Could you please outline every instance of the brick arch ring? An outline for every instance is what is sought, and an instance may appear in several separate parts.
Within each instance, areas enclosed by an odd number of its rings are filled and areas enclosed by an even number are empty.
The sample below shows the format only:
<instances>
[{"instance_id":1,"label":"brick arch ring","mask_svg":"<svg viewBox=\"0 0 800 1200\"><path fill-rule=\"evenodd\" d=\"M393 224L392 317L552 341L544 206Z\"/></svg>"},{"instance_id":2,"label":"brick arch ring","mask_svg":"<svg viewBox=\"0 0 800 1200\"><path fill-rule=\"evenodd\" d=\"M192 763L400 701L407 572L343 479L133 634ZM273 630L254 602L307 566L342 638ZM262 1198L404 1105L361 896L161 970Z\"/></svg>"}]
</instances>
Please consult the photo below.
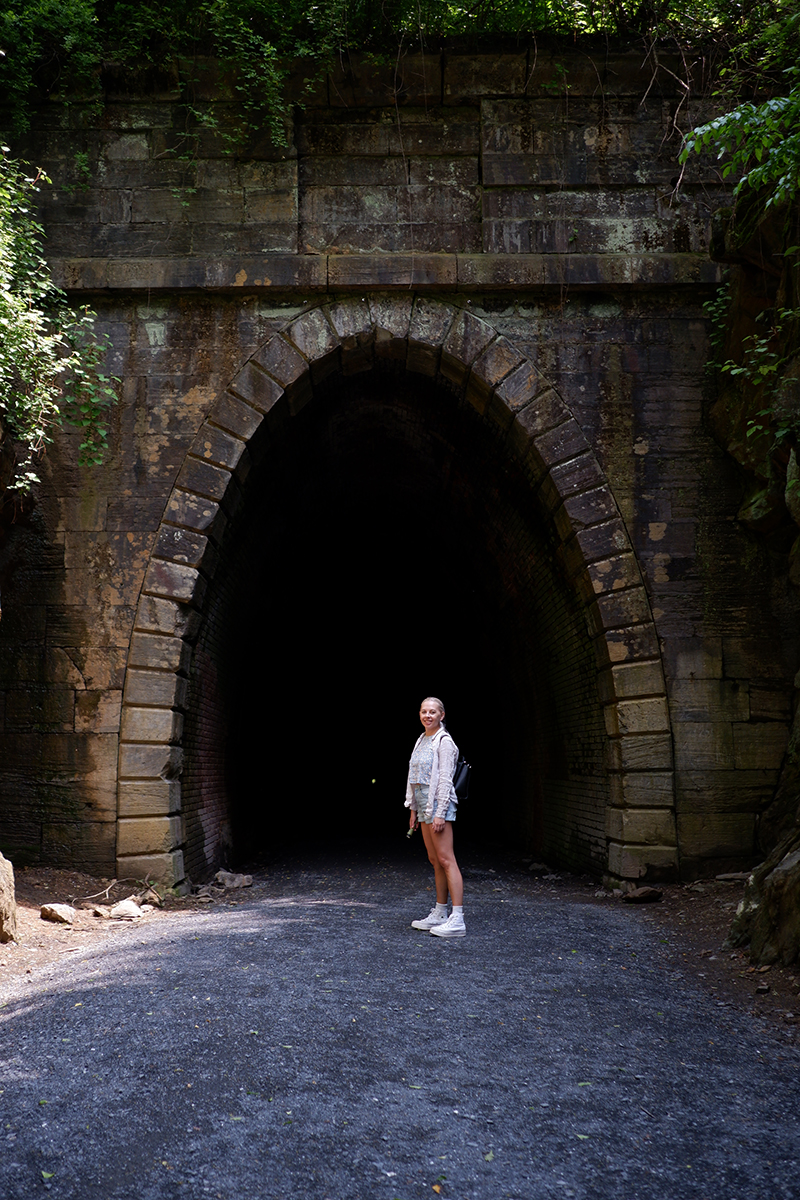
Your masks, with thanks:
<instances>
[{"instance_id":1,"label":"brick arch ring","mask_svg":"<svg viewBox=\"0 0 800 1200\"><path fill-rule=\"evenodd\" d=\"M256 351L212 405L179 472L163 516L139 597L124 686L118 773L117 876L158 879L172 887L184 880L181 804L182 733L188 671L217 548L249 468L248 443L272 408L281 401L293 416L313 395L313 387L335 371L354 376L386 358L461 393L481 415L505 429L512 450L526 461L543 506L555 526L564 568L586 603L606 727L609 780L606 829L609 879L626 880L670 876L677 866L670 722L658 639L638 562L603 469L569 408L527 355L493 326L464 308L428 298L409 295L328 301L307 309Z\"/></svg>"}]
</instances>

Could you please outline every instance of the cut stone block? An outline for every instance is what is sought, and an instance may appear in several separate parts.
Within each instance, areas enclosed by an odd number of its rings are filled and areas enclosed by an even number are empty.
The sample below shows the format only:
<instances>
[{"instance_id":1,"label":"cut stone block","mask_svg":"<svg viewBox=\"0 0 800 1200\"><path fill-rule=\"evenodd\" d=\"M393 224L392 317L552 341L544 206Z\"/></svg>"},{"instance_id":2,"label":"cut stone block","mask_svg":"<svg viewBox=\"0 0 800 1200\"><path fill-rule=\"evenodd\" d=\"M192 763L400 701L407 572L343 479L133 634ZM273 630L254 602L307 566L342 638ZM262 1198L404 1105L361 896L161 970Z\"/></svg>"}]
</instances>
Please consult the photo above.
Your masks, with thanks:
<instances>
[{"instance_id":1,"label":"cut stone block","mask_svg":"<svg viewBox=\"0 0 800 1200\"><path fill-rule=\"evenodd\" d=\"M703 770L726 769L734 767L734 749L732 728L730 722L685 722L676 724L673 728L675 743L675 764L677 770Z\"/></svg>"},{"instance_id":2,"label":"cut stone block","mask_svg":"<svg viewBox=\"0 0 800 1200\"><path fill-rule=\"evenodd\" d=\"M406 341L408 336L413 300L410 296L391 298L379 296L369 296L368 301L372 322L375 328L385 331L391 339Z\"/></svg>"},{"instance_id":3,"label":"cut stone block","mask_svg":"<svg viewBox=\"0 0 800 1200\"><path fill-rule=\"evenodd\" d=\"M612 518L596 526L576 530L574 540L580 548L582 559L587 562L592 562L618 553L630 549L630 543L624 524L615 513Z\"/></svg>"},{"instance_id":4,"label":"cut stone block","mask_svg":"<svg viewBox=\"0 0 800 1200\"><path fill-rule=\"evenodd\" d=\"M143 589L146 593L164 598L186 603L196 598L199 604L201 601L201 592L205 589L201 584L199 572L197 568L161 559L152 559L148 567Z\"/></svg>"},{"instance_id":5,"label":"cut stone block","mask_svg":"<svg viewBox=\"0 0 800 1200\"><path fill-rule=\"evenodd\" d=\"M175 671L186 668L191 658L191 647L182 638L135 632L131 639L130 666Z\"/></svg>"},{"instance_id":6,"label":"cut stone block","mask_svg":"<svg viewBox=\"0 0 800 1200\"><path fill-rule=\"evenodd\" d=\"M773 797L779 774L776 770L682 770L675 775L677 810L698 814L718 812L747 812L760 813Z\"/></svg>"},{"instance_id":7,"label":"cut stone block","mask_svg":"<svg viewBox=\"0 0 800 1200\"><path fill-rule=\"evenodd\" d=\"M517 432L520 447L530 449L532 440L560 426L569 418L569 412L558 394L553 389L545 389L537 393L518 413L513 428ZM504 381L510 388L517 379L519 370L527 370L527 362ZM498 390L502 392L504 384Z\"/></svg>"},{"instance_id":8,"label":"cut stone block","mask_svg":"<svg viewBox=\"0 0 800 1200\"><path fill-rule=\"evenodd\" d=\"M163 708L182 708L186 701L187 680L170 672L150 670L129 670L126 677L125 694L125 702L129 705L151 705Z\"/></svg>"},{"instance_id":9,"label":"cut stone block","mask_svg":"<svg viewBox=\"0 0 800 1200\"><path fill-rule=\"evenodd\" d=\"M756 721L783 721L787 723L792 719L792 694L790 689L773 690L751 687L749 691L750 701L750 718Z\"/></svg>"},{"instance_id":10,"label":"cut stone block","mask_svg":"<svg viewBox=\"0 0 800 1200\"><path fill-rule=\"evenodd\" d=\"M649 875L662 877L677 871L678 859L676 847L671 845L661 846L650 846L628 845L610 842L608 848L608 868L612 874L624 879L640 879Z\"/></svg>"},{"instance_id":11,"label":"cut stone block","mask_svg":"<svg viewBox=\"0 0 800 1200\"><path fill-rule=\"evenodd\" d=\"M609 769L615 771L663 771L672 769L672 739L669 734L637 734L618 738L608 742L608 751Z\"/></svg>"},{"instance_id":12,"label":"cut stone block","mask_svg":"<svg viewBox=\"0 0 800 1200\"><path fill-rule=\"evenodd\" d=\"M255 433L263 420L263 414L252 405L231 392L226 392L217 399L208 417L214 424L247 442ZM277 388L270 379L270 384Z\"/></svg>"},{"instance_id":13,"label":"cut stone block","mask_svg":"<svg viewBox=\"0 0 800 1200\"><path fill-rule=\"evenodd\" d=\"M305 313L290 324L285 334L290 340L310 362L318 360L338 350L339 340L327 320L323 309L315 308Z\"/></svg>"},{"instance_id":14,"label":"cut stone block","mask_svg":"<svg viewBox=\"0 0 800 1200\"><path fill-rule=\"evenodd\" d=\"M667 640L664 652L666 673L672 679L721 679L723 674L722 649L722 641L721 637L705 638L684 638L674 637Z\"/></svg>"},{"instance_id":15,"label":"cut stone block","mask_svg":"<svg viewBox=\"0 0 800 1200\"><path fill-rule=\"evenodd\" d=\"M343 342L368 332L372 333L372 320L368 303L364 300L348 300L325 307L328 317L336 333Z\"/></svg>"},{"instance_id":16,"label":"cut stone block","mask_svg":"<svg viewBox=\"0 0 800 1200\"><path fill-rule=\"evenodd\" d=\"M183 715L170 709L160 708L126 707L122 714L121 736L124 742L155 743L178 742L183 728Z\"/></svg>"},{"instance_id":17,"label":"cut stone block","mask_svg":"<svg viewBox=\"0 0 800 1200\"><path fill-rule=\"evenodd\" d=\"M670 688L669 696L672 719L677 722L696 721L747 721L750 716L749 694L747 686L738 682L711 678L676 679Z\"/></svg>"},{"instance_id":18,"label":"cut stone block","mask_svg":"<svg viewBox=\"0 0 800 1200\"><path fill-rule=\"evenodd\" d=\"M191 447L191 453L200 459L231 471L235 471L246 452L246 445L245 441L206 422L199 431Z\"/></svg>"},{"instance_id":19,"label":"cut stone block","mask_svg":"<svg viewBox=\"0 0 800 1200\"><path fill-rule=\"evenodd\" d=\"M655 628L651 621L629 628L615 628L604 632L602 636L596 637L594 645L597 664L601 670L610 665L615 665L641 659L650 660L658 656L659 646Z\"/></svg>"},{"instance_id":20,"label":"cut stone block","mask_svg":"<svg viewBox=\"0 0 800 1200\"><path fill-rule=\"evenodd\" d=\"M444 377L460 386L467 378L471 365L476 359L496 337L496 331L486 322L474 316L466 309L458 310L449 332L443 343L440 370Z\"/></svg>"},{"instance_id":21,"label":"cut stone block","mask_svg":"<svg viewBox=\"0 0 800 1200\"><path fill-rule=\"evenodd\" d=\"M159 779L170 780L178 778L183 766L183 753L180 747L168 745L156 744L122 743L119 749L119 765L120 779Z\"/></svg>"},{"instance_id":22,"label":"cut stone block","mask_svg":"<svg viewBox=\"0 0 800 1200\"><path fill-rule=\"evenodd\" d=\"M675 802L675 778L673 772L628 771L624 774L610 776L610 795L612 803L617 806L644 807L672 807Z\"/></svg>"},{"instance_id":23,"label":"cut stone block","mask_svg":"<svg viewBox=\"0 0 800 1200\"><path fill-rule=\"evenodd\" d=\"M634 553L630 553L597 561L589 565L588 574L591 581L593 591L597 594L609 592L614 592L641 584L641 577Z\"/></svg>"},{"instance_id":24,"label":"cut stone block","mask_svg":"<svg viewBox=\"0 0 800 1200\"><path fill-rule=\"evenodd\" d=\"M483 412L494 389L514 370L525 362L524 356L505 337L499 337L492 342L478 359L474 362L467 386L467 399L478 412Z\"/></svg>"},{"instance_id":25,"label":"cut stone block","mask_svg":"<svg viewBox=\"0 0 800 1200\"><path fill-rule=\"evenodd\" d=\"M75 731L79 733L119 733L122 697L121 690L86 690L75 694Z\"/></svg>"},{"instance_id":26,"label":"cut stone block","mask_svg":"<svg viewBox=\"0 0 800 1200\"><path fill-rule=\"evenodd\" d=\"M598 684L601 700L606 703L615 699L621 700L656 694L664 694L664 680L660 662L656 661L624 663L603 671L598 677Z\"/></svg>"},{"instance_id":27,"label":"cut stone block","mask_svg":"<svg viewBox=\"0 0 800 1200\"><path fill-rule=\"evenodd\" d=\"M181 790L179 781L156 779L146 781L126 781L120 783L118 797L118 813L120 817L134 818L143 817L169 817L179 812L181 801Z\"/></svg>"},{"instance_id":28,"label":"cut stone block","mask_svg":"<svg viewBox=\"0 0 800 1200\"><path fill-rule=\"evenodd\" d=\"M285 388L294 383L308 371L308 362L290 342L283 337L277 336L272 338L253 356L252 363L261 367ZM255 403L249 396L243 394L243 398Z\"/></svg>"},{"instance_id":29,"label":"cut stone block","mask_svg":"<svg viewBox=\"0 0 800 1200\"><path fill-rule=\"evenodd\" d=\"M418 298L414 304L408 333L409 345L417 343L439 350L445 341L457 311L452 306L426 298Z\"/></svg>"},{"instance_id":30,"label":"cut stone block","mask_svg":"<svg viewBox=\"0 0 800 1200\"><path fill-rule=\"evenodd\" d=\"M259 363L251 360L241 368L229 389L235 396L239 397L260 414L268 414L283 394L283 387L271 377Z\"/></svg>"},{"instance_id":31,"label":"cut stone block","mask_svg":"<svg viewBox=\"0 0 800 1200\"><path fill-rule=\"evenodd\" d=\"M216 548L207 536L196 531L165 524L161 526L152 557L196 568L205 562L207 570L216 563Z\"/></svg>"},{"instance_id":32,"label":"cut stone block","mask_svg":"<svg viewBox=\"0 0 800 1200\"><path fill-rule=\"evenodd\" d=\"M606 813L606 835L613 840L626 843L636 843L662 846L675 844L676 840L674 815L671 810L660 809L648 810L609 808Z\"/></svg>"},{"instance_id":33,"label":"cut stone block","mask_svg":"<svg viewBox=\"0 0 800 1200\"><path fill-rule=\"evenodd\" d=\"M666 697L655 697L620 701L604 708L605 726L610 737L617 737L627 734L668 732L670 728Z\"/></svg>"},{"instance_id":34,"label":"cut stone block","mask_svg":"<svg viewBox=\"0 0 800 1200\"><path fill-rule=\"evenodd\" d=\"M787 748L789 731L787 726L774 722L767 723L733 724L734 765L740 769L778 769L782 764Z\"/></svg>"},{"instance_id":35,"label":"cut stone block","mask_svg":"<svg viewBox=\"0 0 800 1200\"><path fill-rule=\"evenodd\" d=\"M119 857L134 855L141 855L167 853L179 847L184 840L183 821L180 816L160 817L123 818L118 821L117 852Z\"/></svg>"},{"instance_id":36,"label":"cut stone block","mask_svg":"<svg viewBox=\"0 0 800 1200\"><path fill-rule=\"evenodd\" d=\"M597 488L603 481L603 473L593 452L588 449L586 452L550 467L549 476L560 498ZM618 587L641 583L638 568L625 582L619 581ZM617 590L612 588L612 581L608 581L608 587L596 586L594 592ZM558 505L554 503L550 511L555 511Z\"/></svg>"},{"instance_id":37,"label":"cut stone block","mask_svg":"<svg viewBox=\"0 0 800 1200\"><path fill-rule=\"evenodd\" d=\"M224 498L231 479L231 472L191 456L187 456L180 471L177 482L179 487L200 497L214 501L220 501Z\"/></svg>"},{"instance_id":38,"label":"cut stone block","mask_svg":"<svg viewBox=\"0 0 800 1200\"><path fill-rule=\"evenodd\" d=\"M603 631L639 625L650 622L652 618L647 593L643 587L634 587L623 591L597 595L589 610L591 632L596 635Z\"/></svg>"},{"instance_id":39,"label":"cut stone block","mask_svg":"<svg viewBox=\"0 0 800 1200\"><path fill-rule=\"evenodd\" d=\"M182 851L176 850L171 852L122 856L118 856L116 872L118 878L129 878L161 884L169 889L183 882L185 873Z\"/></svg>"},{"instance_id":40,"label":"cut stone block","mask_svg":"<svg viewBox=\"0 0 800 1200\"><path fill-rule=\"evenodd\" d=\"M168 501L166 519L176 525L199 531L212 533L217 537L221 536L227 521L217 502L205 499L177 487Z\"/></svg>"},{"instance_id":41,"label":"cut stone block","mask_svg":"<svg viewBox=\"0 0 800 1200\"><path fill-rule=\"evenodd\" d=\"M723 641L723 657L725 669L725 677L732 679L785 681L787 677L787 665L782 656L780 640L776 638L726 637Z\"/></svg>"},{"instance_id":42,"label":"cut stone block","mask_svg":"<svg viewBox=\"0 0 800 1200\"><path fill-rule=\"evenodd\" d=\"M551 468L586 454L588 450L586 438L581 428L573 418L570 418L561 425L534 438L533 442L535 450L545 467ZM593 494L599 489L595 488L580 494Z\"/></svg>"},{"instance_id":43,"label":"cut stone block","mask_svg":"<svg viewBox=\"0 0 800 1200\"><path fill-rule=\"evenodd\" d=\"M753 856L755 846L755 813L714 813L694 814L679 811L677 815L678 838L681 854L690 857L712 858L739 857L745 858Z\"/></svg>"}]
</instances>

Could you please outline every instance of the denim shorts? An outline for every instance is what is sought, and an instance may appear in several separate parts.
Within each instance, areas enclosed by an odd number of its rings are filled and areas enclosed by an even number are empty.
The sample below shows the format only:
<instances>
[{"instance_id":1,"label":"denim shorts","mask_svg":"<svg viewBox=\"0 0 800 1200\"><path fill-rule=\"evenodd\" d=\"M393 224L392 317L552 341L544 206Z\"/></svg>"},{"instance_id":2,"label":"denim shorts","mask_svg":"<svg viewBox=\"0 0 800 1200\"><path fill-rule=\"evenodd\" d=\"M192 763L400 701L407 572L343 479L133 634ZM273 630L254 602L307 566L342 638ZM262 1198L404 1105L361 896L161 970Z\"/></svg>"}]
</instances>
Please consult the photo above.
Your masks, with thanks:
<instances>
[{"instance_id":1,"label":"denim shorts","mask_svg":"<svg viewBox=\"0 0 800 1200\"><path fill-rule=\"evenodd\" d=\"M421 823L432 824L433 817L427 819L422 816L422 813L427 806L427 799L428 789L426 785L418 785L413 785L414 799L417 815ZM446 822L454 822L456 818L457 804L451 800L444 818Z\"/></svg>"}]
</instances>

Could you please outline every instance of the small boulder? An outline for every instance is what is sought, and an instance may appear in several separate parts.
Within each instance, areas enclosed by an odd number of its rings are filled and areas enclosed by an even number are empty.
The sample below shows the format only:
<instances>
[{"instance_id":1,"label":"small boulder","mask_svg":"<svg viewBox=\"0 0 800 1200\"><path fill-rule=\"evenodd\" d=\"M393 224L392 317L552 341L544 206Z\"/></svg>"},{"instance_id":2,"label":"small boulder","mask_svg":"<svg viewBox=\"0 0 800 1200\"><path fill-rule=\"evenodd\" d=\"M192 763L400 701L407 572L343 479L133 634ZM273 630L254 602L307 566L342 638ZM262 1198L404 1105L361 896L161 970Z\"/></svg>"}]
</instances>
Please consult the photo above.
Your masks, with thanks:
<instances>
[{"instance_id":1,"label":"small boulder","mask_svg":"<svg viewBox=\"0 0 800 1200\"><path fill-rule=\"evenodd\" d=\"M108 915L112 919L129 920L138 918L143 915L142 910L133 898L130 897L119 902L112 907Z\"/></svg>"},{"instance_id":2,"label":"small boulder","mask_svg":"<svg viewBox=\"0 0 800 1200\"><path fill-rule=\"evenodd\" d=\"M233 873L223 870L219 870L215 876L215 880L226 889L236 889L252 886L253 880L252 875L246 875Z\"/></svg>"},{"instance_id":3,"label":"small boulder","mask_svg":"<svg viewBox=\"0 0 800 1200\"><path fill-rule=\"evenodd\" d=\"M10 861L0 854L0 945L16 939L16 915L15 884L13 867Z\"/></svg>"},{"instance_id":4,"label":"small boulder","mask_svg":"<svg viewBox=\"0 0 800 1200\"><path fill-rule=\"evenodd\" d=\"M40 913L41 919L56 923L68 924L69 925L73 924L76 918L76 910L70 905L59 903L43 904L40 909Z\"/></svg>"},{"instance_id":5,"label":"small boulder","mask_svg":"<svg viewBox=\"0 0 800 1200\"><path fill-rule=\"evenodd\" d=\"M643 886L627 892L622 896L623 901L629 903L647 903L660 901L663 896L663 892L659 889L648 886Z\"/></svg>"}]
</instances>

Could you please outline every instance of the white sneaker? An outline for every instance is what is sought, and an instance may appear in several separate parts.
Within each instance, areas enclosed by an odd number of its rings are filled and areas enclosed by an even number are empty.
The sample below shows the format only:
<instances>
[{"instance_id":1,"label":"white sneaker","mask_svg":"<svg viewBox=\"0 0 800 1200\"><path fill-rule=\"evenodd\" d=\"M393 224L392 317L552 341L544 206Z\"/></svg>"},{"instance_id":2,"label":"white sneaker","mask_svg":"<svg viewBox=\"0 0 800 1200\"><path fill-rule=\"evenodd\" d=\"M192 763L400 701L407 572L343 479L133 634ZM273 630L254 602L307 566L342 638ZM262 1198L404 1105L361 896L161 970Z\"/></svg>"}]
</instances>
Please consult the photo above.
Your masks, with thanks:
<instances>
[{"instance_id":1,"label":"white sneaker","mask_svg":"<svg viewBox=\"0 0 800 1200\"><path fill-rule=\"evenodd\" d=\"M466 926L462 915L458 914L452 913L445 923L438 923L430 928L430 933L437 936L444 937L463 937L466 933Z\"/></svg>"},{"instance_id":2,"label":"white sneaker","mask_svg":"<svg viewBox=\"0 0 800 1200\"><path fill-rule=\"evenodd\" d=\"M420 920L412 921L411 927L420 930L428 931L433 929L434 926L441 925L447 922L448 918L447 915L438 915L437 910L437 906L434 907L426 918Z\"/></svg>"}]
</instances>

